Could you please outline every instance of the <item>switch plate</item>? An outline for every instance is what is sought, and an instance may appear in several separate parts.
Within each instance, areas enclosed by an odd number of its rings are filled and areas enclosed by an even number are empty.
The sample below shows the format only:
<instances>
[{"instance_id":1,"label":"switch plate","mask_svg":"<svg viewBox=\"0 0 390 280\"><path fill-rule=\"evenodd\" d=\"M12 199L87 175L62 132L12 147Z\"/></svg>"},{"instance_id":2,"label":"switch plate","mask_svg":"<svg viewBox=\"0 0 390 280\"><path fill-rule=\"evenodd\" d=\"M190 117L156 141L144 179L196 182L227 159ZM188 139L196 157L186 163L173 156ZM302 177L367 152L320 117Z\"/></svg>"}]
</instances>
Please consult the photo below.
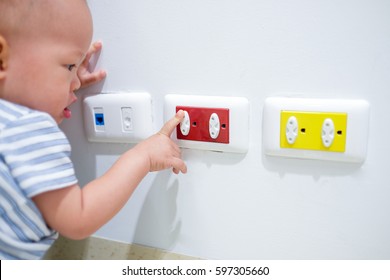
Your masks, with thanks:
<instances>
[{"instance_id":1,"label":"switch plate","mask_svg":"<svg viewBox=\"0 0 390 280\"><path fill-rule=\"evenodd\" d=\"M153 134L152 101L150 94L146 93L110 92L86 97L83 102L84 120L84 126L88 140L92 142L132 143L137 143Z\"/></svg>"},{"instance_id":2,"label":"switch plate","mask_svg":"<svg viewBox=\"0 0 390 280\"><path fill-rule=\"evenodd\" d=\"M301 98L271 97L266 99L263 112L263 147L265 155L274 156L287 157L361 163L365 161L367 150L368 135L369 125L369 104L367 101L358 99L347 100L341 99L321 99ZM295 117L297 124L296 139L289 144L286 130L291 117ZM331 127L332 123L334 127L333 134Z\"/></svg>"},{"instance_id":3,"label":"switch plate","mask_svg":"<svg viewBox=\"0 0 390 280\"><path fill-rule=\"evenodd\" d=\"M189 116L189 132L187 136L183 135L182 128L186 133L187 127L183 123L173 132L172 137L181 148L208 150L221 152L246 153L248 149L249 141L249 103L247 98L243 97L210 96L184 95L170 94L165 96L164 113L164 118L166 122L180 109L187 111ZM217 137L213 139L210 131L215 131L216 127L210 129L210 123L216 125L217 119L211 120L212 113L217 113L219 119L220 127L219 133ZM197 123L194 129L193 119Z\"/></svg>"}]
</instances>

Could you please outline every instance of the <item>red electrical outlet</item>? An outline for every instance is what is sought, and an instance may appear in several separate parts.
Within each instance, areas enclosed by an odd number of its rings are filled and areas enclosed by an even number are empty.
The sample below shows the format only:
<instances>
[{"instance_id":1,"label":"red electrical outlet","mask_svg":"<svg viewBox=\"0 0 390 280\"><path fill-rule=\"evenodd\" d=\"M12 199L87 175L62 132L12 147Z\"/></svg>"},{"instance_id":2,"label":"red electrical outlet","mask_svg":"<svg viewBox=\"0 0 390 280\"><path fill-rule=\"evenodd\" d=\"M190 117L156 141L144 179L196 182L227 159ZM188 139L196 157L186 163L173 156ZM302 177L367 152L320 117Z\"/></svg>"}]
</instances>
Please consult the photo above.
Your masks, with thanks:
<instances>
[{"instance_id":1,"label":"red electrical outlet","mask_svg":"<svg viewBox=\"0 0 390 280\"><path fill-rule=\"evenodd\" d=\"M210 142L222 143L229 144L229 109L225 108L208 108L198 107L180 106L176 106L176 111L183 110L187 112L189 118L188 122L182 133L181 125L177 125L177 139Z\"/></svg>"}]
</instances>

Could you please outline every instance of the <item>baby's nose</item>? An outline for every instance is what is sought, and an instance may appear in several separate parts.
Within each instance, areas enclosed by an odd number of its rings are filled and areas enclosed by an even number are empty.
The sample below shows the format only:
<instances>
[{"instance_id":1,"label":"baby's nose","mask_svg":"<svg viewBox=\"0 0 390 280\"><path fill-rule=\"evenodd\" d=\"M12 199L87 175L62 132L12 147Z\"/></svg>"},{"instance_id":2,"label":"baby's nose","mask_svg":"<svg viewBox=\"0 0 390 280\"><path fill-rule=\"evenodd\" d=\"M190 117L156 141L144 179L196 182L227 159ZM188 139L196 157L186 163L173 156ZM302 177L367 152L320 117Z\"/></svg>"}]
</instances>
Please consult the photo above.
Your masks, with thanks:
<instances>
[{"instance_id":1,"label":"baby's nose","mask_svg":"<svg viewBox=\"0 0 390 280\"><path fill-rule=\"evenodd\" d=\"M73 79L71 89L73 92L77 91L81 86L81 82L78 76L76 75L77 76Z\"/></svg>"}]
</instances>

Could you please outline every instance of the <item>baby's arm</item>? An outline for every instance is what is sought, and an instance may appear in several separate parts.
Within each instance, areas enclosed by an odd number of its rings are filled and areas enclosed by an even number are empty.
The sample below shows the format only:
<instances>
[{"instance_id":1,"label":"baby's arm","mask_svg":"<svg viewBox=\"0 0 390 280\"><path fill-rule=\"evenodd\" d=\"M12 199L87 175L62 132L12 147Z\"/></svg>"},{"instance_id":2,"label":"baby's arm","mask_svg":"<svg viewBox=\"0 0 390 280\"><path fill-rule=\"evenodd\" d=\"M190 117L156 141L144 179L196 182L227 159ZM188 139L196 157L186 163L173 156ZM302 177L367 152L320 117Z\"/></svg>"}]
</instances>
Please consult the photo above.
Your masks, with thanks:
<instances>
[{"instance_id":1,"label":"baby's arm","mask_svg":"<svg viewBox=\"0 0 390 280\"><path fill-rule=\"evenodd\" d=\"M40 210L44 218L49 226L65 236L74 239L80 239L88 237L112 218L124 205L140 182L148 172L172 168L175 173L186 173L187 169L185 164L180 157L180 149L170 138L171 133L184 117L184 113L180 111L169 121L164 125L160 132L150 137L122 155L117 161L104 175L89 183L85 187L81 188L77 185L57 190L46 192L32 198Z\"/></svg>"}]
</instances>

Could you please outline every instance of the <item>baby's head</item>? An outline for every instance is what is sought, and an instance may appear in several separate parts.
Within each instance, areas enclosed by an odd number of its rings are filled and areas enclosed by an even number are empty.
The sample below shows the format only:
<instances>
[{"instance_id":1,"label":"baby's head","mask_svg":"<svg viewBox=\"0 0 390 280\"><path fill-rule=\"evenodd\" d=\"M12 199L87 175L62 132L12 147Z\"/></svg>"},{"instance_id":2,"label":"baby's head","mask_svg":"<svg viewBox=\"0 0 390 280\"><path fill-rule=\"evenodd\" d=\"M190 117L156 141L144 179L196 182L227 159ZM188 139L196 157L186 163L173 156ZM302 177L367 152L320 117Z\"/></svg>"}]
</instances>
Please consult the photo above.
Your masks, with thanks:
<instances>
[{"instance_id":1,"label":"baby's head","mask_svg":"<svg viewBox=\"0 0 390 280\"><path fill-rule=\"evenodd\" d=\"M80 86L80 82L77 76L77 69L83 60L91 42L92 36L92 20L87 4L85 0L0 0L0 98L48 113L59 123L65 118L70 117L70 112L67 107L76 100L74 93Z\"/></svg>"}]
</instances>

